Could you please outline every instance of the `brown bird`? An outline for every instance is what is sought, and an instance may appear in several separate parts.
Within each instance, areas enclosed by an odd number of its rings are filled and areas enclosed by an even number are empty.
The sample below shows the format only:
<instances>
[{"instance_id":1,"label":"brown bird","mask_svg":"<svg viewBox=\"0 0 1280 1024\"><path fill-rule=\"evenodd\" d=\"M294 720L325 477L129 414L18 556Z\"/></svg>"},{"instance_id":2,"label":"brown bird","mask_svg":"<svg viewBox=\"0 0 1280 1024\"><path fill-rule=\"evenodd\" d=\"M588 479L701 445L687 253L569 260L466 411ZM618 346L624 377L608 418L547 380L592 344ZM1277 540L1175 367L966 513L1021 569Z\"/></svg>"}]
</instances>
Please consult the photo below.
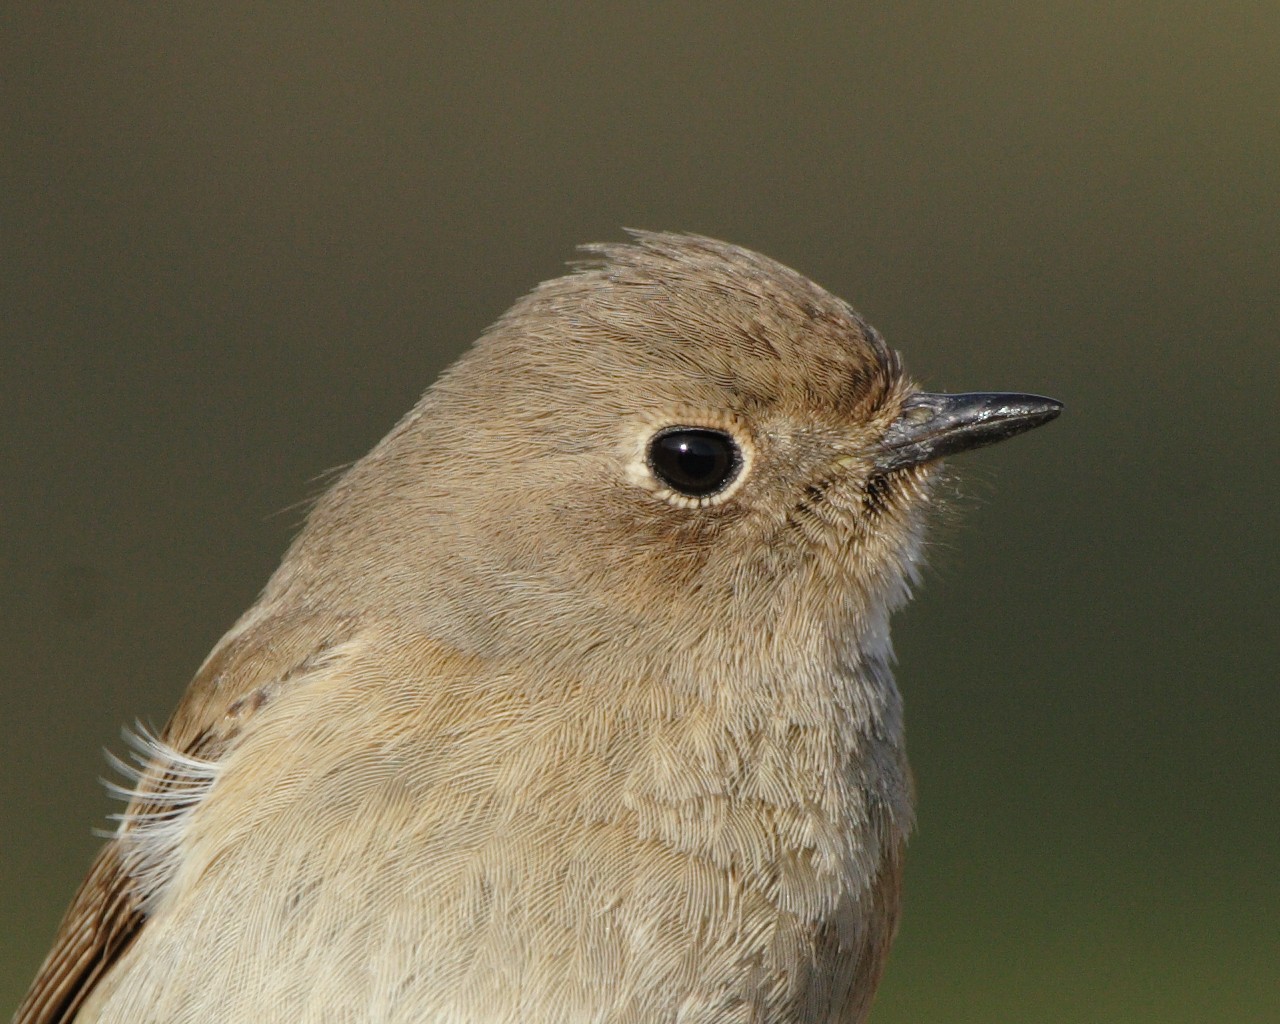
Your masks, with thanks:
<instances>
[{"instance_id":1,"label":"brown bird","mask_svg":"<svg viewBox=\"0 0 1280 1024\"><path fill-rule=\"evenodd\" d=\"M15 1022L145 1024L516 1022L856 1022L865 1019L895 930L904 842L913 818L900 697L890 671L889 618L916 579L937 459L1027 430L1055 417L1059 403L1030 395L937 395L918 391L880 336L845 303L771 259L703 237L639 233L631 243L590 247L591 261L518 301L318 503L261 597L210 654L160 736L139 735L127 809L76 897Z\"/></svg>"}]
</instances>

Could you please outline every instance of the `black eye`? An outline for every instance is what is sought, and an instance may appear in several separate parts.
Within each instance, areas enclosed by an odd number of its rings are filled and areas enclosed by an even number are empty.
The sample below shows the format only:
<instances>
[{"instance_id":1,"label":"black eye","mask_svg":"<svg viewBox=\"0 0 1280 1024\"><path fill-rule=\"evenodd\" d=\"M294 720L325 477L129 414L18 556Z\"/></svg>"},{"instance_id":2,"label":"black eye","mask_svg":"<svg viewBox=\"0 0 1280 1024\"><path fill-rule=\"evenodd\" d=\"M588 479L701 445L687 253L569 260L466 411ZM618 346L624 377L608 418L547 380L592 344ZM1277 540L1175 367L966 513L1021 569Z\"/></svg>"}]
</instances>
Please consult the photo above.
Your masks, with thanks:
<instances>
[{"instance_id":1,"label":"black eye","mask_svg":"<svg viewBox=\"0 0 1280 1024\"><path fill-rule=\"evenodd\" d=\"M698 498L710 496L724 489L737 476L742 464L741 453L732 436L721 430L687 427L674 427L665 430L655 436L649 444L648 461L652 472L672 489L686 496Z\"/></svg>"}]
</instances>

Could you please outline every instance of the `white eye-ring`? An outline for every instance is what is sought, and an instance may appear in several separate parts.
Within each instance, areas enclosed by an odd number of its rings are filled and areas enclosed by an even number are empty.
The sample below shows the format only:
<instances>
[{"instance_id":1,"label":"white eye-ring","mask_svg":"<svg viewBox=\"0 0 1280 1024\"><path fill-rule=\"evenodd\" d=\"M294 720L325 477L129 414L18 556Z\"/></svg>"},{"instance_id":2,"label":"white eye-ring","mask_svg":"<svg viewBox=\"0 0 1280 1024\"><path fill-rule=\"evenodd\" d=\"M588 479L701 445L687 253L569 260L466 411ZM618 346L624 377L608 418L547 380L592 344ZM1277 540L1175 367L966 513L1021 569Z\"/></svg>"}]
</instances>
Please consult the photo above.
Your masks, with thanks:
<instances>
[{"instance_id":1,"label":"white eye-ring","mask_svg":"<svg viewBox=\"0 0 1280 1024\"><path fill-rule=\"evenodd\" d=\"M736 491L748 474L754 451L748 432L732 417L722 414L697 414L682 410L678 414L645 423L629 477L677 507L702 508L721 503Z\"/></svg>"}]
</instances>

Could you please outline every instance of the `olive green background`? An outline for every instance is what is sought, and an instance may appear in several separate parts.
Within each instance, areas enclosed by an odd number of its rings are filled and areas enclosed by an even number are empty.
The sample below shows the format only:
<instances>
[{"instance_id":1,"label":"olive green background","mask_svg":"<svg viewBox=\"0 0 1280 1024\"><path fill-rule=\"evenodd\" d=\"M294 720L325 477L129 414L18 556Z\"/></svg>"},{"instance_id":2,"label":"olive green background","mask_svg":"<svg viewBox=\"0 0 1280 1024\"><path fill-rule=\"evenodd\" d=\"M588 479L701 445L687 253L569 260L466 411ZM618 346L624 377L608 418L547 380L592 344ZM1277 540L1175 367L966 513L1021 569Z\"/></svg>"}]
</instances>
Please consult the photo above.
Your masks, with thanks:
<instances>
[{"instance_id":1,"label":"olive green background","mask_svg":"<svg viewBox=\"0 0 1280 1024\"><path fill-rule=\"evenodd\" d=\"M1277 330L1280 296L1280 6L1263 3L921 3L313 4L6 4L0 15L0 411L0 674L5 736L0 765L0 1015L16 1004L97 844L89 832L112 807L95 780L122 723L163 720L203 655L267 579L325 470L363 454L461 349L527 287L557 273L578 242L620 238L622 225L699 231L761 249L852 300L935 390L1026 389L1064 399L1067 411L1049 428L957 461L962 493L940 531L926 588L895 626L921 810L909 860L905 921L873 1019L877 1022L1275 1021L1280 1018L1280 698L1277 692Z\"/></svg>"}]
</instances>

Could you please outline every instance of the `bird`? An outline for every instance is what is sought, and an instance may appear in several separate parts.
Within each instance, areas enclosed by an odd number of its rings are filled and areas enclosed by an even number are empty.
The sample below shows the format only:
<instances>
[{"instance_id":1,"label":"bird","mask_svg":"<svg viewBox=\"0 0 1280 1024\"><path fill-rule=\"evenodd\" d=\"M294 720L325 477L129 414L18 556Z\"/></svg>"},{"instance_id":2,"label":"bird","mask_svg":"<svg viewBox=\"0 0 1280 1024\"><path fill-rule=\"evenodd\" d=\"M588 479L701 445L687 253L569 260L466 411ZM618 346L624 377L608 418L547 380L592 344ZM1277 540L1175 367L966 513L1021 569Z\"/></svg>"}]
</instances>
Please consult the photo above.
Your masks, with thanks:
<instances>
[{"instance_id":1,"label":"bird","mask_svg":"<svg viewBox=\"0 0 1280 1024\"><path fill-rule=\"evenodd\" d=\"M585 247L579 263L520 299L426 391L417 405L318 499L259 598L212 650L161 731L136 730L118 794L128 802L72 903L14 1024L292 1024L861 1022L866 1018L898 924L904 850L915 812L888 622L919 581L944 458L1044 425L1061 411L1059 401L1022 393L937 394L920 389L888 343L852 307L797 272L753 251L697 235L634 231L625 241Z\"/></svg>"}]
</instances>

